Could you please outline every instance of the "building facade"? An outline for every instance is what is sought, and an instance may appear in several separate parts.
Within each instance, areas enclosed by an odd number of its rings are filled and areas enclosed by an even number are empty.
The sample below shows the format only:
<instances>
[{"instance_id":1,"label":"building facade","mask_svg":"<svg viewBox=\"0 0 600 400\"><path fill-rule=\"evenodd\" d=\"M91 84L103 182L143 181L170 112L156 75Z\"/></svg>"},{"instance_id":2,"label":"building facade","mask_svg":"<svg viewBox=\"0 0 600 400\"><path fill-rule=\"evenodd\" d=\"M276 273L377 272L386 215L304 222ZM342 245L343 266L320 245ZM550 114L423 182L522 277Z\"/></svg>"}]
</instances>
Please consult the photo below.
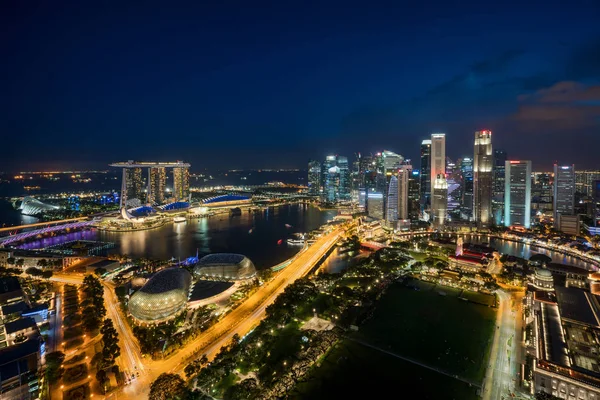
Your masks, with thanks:
<instances>
[{"instance_id":1,"label":"building facade","mask_svg":"<svg viewBox=\"0 0 600 400\"><path fill-rule=\"evenodd\" d=\"M432 219L434 225L439 227L445 225L447 214L448 185L446 180L445 175L440 173L436 178L433 183L433 188L431 209Z\"/></svg>"},{"instance_id":2,"label":"building facade","mask_svg":"<svg viewBox=\"0 0 600 400\"><path fill-rule=\"evenodd\" d=\"M321 164L315 160L311 160L308 164L308 193L315 196L321 194Z\"/></svg>"},{"instance_id":3,"label":"building facade","mask_svg":"<svg viewBox=\"0 0 600 400\"><path fill-rule=\"evenodd\" d=\"M494 153L493 180L492 209L493 220L495 225L499 226L503 224L504 208L505 173L505 163L507 159L507 153L503 150L495 150Z\"/></svg>"},{"instance_id":4,"label":"building facade","mask_svg":"<svg viewBox=\"0 0 600 400\"><path fill-rule=\"evenodd\" d=\"M401 165L398 171L398 220L406 220L410 218L411 208L411 203L418 201L418 197L417 199L410 198L412 193L412 195L418 194L418 190L413 190L411 194L412 165Z\"/></svg>"},{"instance_id":5,"label":"building facade","mask_svg":"<svg viewBox=\"0 0 600 400\"><path fill-rule=\"evenodd\" d=\"M445 176L446 172L446 163L445 140L445 133L436 133L431 135L431 152L430 175L430 181L432 186L440 174Z\"/></svg>"},{"instance_id":6,"label":"building facade","mask_svg":"<svg viewBox=\"0 0 600 400\"><path fill-rule=\"evenodd\" d=\"M427 209L430 204L431 194L431 176L430 172L431 156L431 139L427 139L422 141L420 153L420 159L421 163L420 168L420 200L422 209Z\"/></svg>"},{"instance_id":7,"label":"building facade","mask_svg":"<svg viewBox=\"0 0 600 400\"><path fill-rule=\"evenodd\" d=\"M383 193L373 192L369 192L367 195L367 206L368 216L372 218L379 219L384 219L384 197Z\"/></svg>"},{"instance_id":8,"label":"building facade","mask_svg":"<svg viewBox=\"0 0 600 400\"><path fill-rule=\"evenodd\" d=\"M166 167L158 167L156 168L149 168L150 191L148 194L148 203L154 205L160 205L165 202L166 180Z\"/></svg>"},{"instance_id":9,"label":"building facade","mask_svg":"<svg viewBox=\"0 0 600 400\"><path fill-rule=\"evenodd\" d=\"M141 205L144 201L146 197L144 193L144 183L142 171L142 168L131 168L126 170L126 174L127 178L126 181L128 206L135 207Z\"/></svg>"},{"instance_id":10,"label":"building facade","mask_svg":"<svg viewBox=\"0 0 600 400\"><path fill-rule=\"evenodd\" d=\"M473 172L474 178L474 196L473 213L474 221L480 226L486 226L491 224L492 220L492 185L493 177L492 173L493 165L492 138L492 133L488 130L475 132Z\"/></svg>"},{"instance_id":11,"label":"building facade","mask_svg":"<svg viewBox=\"0 0 600 400\"><path fill-rule=\"evenodd\" d=\"M178 201L189 201L189 172L188 168L184 167L180 167L178 168L173 168L173 197Z\"/></svg>"},{"instance_id":12,"label":"building facade","mask_svg":"<svg viewBox=\"0 0 600 400\"><path fill-rule=\"evenodd\" d=\"M531 223L531 161L505 161L505 202L504 223L506 227L515 226L521 226L525 228L530 228Z\"/></svg>"},{"instance_id":13,"label":"building facade","mask_svg":"<svg viewBox=\"0 0 600 400\"><path fill-rule=\"evenodd\" d=\"M471 220L473 216L473 201L474 203L473 194L473 159L469 157L465 157L461 160L460 169L461 167L462 185L462 194L461 214L462 218L467 220Z\"/></svg>"},{"instance_id":14,"label":"building facade","mask_svg":"<svg viewBox=\"0 0 600 400\"><path fill-rule=\"evenodd\" d=\"M398 198L398 180L397 176L393 175L390 178L387 197L386 208L386 222L389 227L395 228L397 224L398 218L399 199Z\"/></svg>"},{"instance_id":15,"label":"building facade","mask_svg":"<svg viewBox=\"0 0 600 400\"><path fill-rule=\"evenodd\" d=\"M554 223L555 229L560 229L561 225L560 221L562 215L569 216L574 215L575 199L575 169L574 165L562 165L554 164L553 200Z\"/></svg>"}]
</instances>

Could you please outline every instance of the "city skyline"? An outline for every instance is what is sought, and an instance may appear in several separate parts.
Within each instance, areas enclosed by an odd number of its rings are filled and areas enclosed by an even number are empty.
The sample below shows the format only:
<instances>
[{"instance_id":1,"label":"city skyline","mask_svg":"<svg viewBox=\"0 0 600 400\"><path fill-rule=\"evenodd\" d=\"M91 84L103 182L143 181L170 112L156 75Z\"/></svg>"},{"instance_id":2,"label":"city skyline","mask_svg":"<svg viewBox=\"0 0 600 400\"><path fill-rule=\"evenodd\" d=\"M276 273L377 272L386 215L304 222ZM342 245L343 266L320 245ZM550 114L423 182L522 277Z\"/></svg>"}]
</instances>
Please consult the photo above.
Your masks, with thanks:
<instances>
[{"instance_id":1,"label":"city skyline","mask_svg":"<svg viewBox=\"0 0 600 400\"><path fill-rule=\"evenodd\" d=\"M595 168L592 152L582 152L579 146L598 147L599 83L597 8L593 3L579 2L568 7L545 3L543 16L534 4L500 7L492 13L473 5L418 7L407 14L402 7L370 7L368 19L360 8L331 6L299 9L286 4L273 5L267 13L242 7L234 9L216 4L192 7L184 13L149 8L144 16L139 16L135 7L123 7L116 11L105 5L63 13L48 6L10 5L0 17L9 39L0 43L6 61L0 68L8 79L0 120L12 151L1 153L0 170L98 168L115 159L185 159L198 166L205 164L220 168L286 168L303 166L306 159L320 159L323 153L351 154L358 149L367 152L387 147L415 161L422 138L434 132L445 132L449 139L447 153L459 158L470 153L468 143L473 131L490 130L497 134L495 147L505 149L516 159L531 159L534 165L573 162L581 168ZM578 145L563 146L566 136ZM530 156L531 148L543 149Z\"/></svg>"}]
</instances>

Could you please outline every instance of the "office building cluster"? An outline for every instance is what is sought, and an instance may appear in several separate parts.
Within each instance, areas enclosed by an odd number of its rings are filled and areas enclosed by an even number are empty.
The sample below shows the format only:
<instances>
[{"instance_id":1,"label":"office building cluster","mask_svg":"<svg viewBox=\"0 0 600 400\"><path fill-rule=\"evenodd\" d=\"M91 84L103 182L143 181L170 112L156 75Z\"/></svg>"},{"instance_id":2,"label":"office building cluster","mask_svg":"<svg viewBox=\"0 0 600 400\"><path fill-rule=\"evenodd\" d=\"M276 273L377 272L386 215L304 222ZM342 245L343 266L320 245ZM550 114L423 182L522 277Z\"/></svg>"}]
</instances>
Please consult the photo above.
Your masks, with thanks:
<instances>
[{"instance_id":1,"label":"office building cluster","mask_svg":"<svg viewBox=\"0 0 600 400\"><path fill-rule=\"evenodd\" d=\"M419 166L415 169L412 162L401 155L388 150L368 155L357 153L353 162L349 164L347 156L329 155L322 161L310 161L308 167L308 192L327 205L351 204L362 209L372 218L384 220L387 227L394 229L409 229L410 225L428 223L437 228L441 228L451 224L467 224L480 228L499 226L528 229L536 219L552 218L555 229L569 234L578 235L580 227L580 210L576 206L576 191L592 198L600 192L600 174L588 171L577 173L573 164L555 164L552 172L533 172L531 160L511 160L503 149L494 149L491 130L483 130L474 132L473 153L453 161L446 154L446 133L434 133L421 142Z\"/></svg>"},{"instance_id":2,"label":"office building cluster","mask_svg":"<svg viewBox=\"0 0 600 400\"><path fill-rule=\"evenodd\" d=\"M21 399L26 400L39 398L41 389L40 374L46 350L46 344L40 332L39 326L48 321L48 304L35 305L31 303L21 286L17 277L11 276L0 277L0 399Z\"/></svg>"}]
</instances>

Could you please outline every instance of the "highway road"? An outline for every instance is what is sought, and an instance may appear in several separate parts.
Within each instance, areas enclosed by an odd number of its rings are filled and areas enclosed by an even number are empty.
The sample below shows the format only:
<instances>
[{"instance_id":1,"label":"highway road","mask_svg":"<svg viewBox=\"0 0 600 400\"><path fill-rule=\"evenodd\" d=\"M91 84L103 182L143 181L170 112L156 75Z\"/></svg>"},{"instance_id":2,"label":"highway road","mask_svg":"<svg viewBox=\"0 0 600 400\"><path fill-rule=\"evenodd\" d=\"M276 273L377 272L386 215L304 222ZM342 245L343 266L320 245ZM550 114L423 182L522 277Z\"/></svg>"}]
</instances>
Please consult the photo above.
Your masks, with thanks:
<instances>
[{"instance_id":1,"label":"highway road","mask_svg":"<svg viewBox=\"0 0 600 400\"><path fill-rule=\"evenodd\" d=\"M519 380L518 373L518 350L517 348L520 344L520 318L522 294L515 294L514 296L502 290L498 290L499 302L496 325L496 329L490 354L489 363L484 382L483 396L483 400L502 400L510 397L510 393L515 393L515 389L516 385ZM510 306L514 299L514 307Z\"/></svg>"},{"instance_id":2,"label":"highway road","mask_svg":"<svg viewBox=\"0 0 600 400\"><path fill-rule=\"evenodd\" d=\"M84 275L82 274L66 274L56 273L50 278L48 279L51 281L63 283L76 285L80 285L83 283Z\"/></svg>"}]
</instances>

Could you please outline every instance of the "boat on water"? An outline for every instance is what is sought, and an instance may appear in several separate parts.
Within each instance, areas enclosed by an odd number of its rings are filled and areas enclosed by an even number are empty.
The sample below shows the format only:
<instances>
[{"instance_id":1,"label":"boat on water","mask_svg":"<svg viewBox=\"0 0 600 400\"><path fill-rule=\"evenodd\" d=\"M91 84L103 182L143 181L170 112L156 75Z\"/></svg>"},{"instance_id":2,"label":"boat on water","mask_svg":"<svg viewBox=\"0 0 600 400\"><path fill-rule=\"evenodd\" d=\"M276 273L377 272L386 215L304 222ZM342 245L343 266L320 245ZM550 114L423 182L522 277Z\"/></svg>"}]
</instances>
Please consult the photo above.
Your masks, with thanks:
<instances>
[{"instance_id":1,"label":"boat on water","mask_svg":"<svg viewBox=\"0 0 600 400\"><path fill-rule=\"evenodd\" d=\"M280 238L277 242L278 245L281 245L283 242L282 238L281 240Z\"/></svg>"},{"instance_id":2,"label":"boat on water","mask_svg":"<svg viewBox=\"0 0 600 400\"><path fill-rule=\"evenodd\" d=\"M182 222L186 222L186 218L182 216L178 216L173 218L173 222L178 223Z\"/></svg>"},{"instance_id":3,"label":"boat on water","mask_svg":"<svg viewBox=\"0 0 600 400\"><path fill-rule=\"evenodd\" d=\"M248 232L248 234L252 234L253 230L253 228L251 228Z\"/></svg>"},{"instance_id":4,"label":"boat on water","mask_svg":"<svg viewBox=\"0 0 600 400\"><path fill-rule=\"evenodd\" d=\"M285 227L289 229L290 228L292 228L292 225L289 224L285 224Z\"/></svg>"},{"instance_id":5,"label":"boat on water","mask_svg":"<svg viewBox=\"0 0 600 400\"><path fill-rule=\"evenodd\" d=\"M292 238L288 239L287 239L286 243L289 245L304 245L305 241L301 239L297 239Z\"/></svg>"}]
</instances>

